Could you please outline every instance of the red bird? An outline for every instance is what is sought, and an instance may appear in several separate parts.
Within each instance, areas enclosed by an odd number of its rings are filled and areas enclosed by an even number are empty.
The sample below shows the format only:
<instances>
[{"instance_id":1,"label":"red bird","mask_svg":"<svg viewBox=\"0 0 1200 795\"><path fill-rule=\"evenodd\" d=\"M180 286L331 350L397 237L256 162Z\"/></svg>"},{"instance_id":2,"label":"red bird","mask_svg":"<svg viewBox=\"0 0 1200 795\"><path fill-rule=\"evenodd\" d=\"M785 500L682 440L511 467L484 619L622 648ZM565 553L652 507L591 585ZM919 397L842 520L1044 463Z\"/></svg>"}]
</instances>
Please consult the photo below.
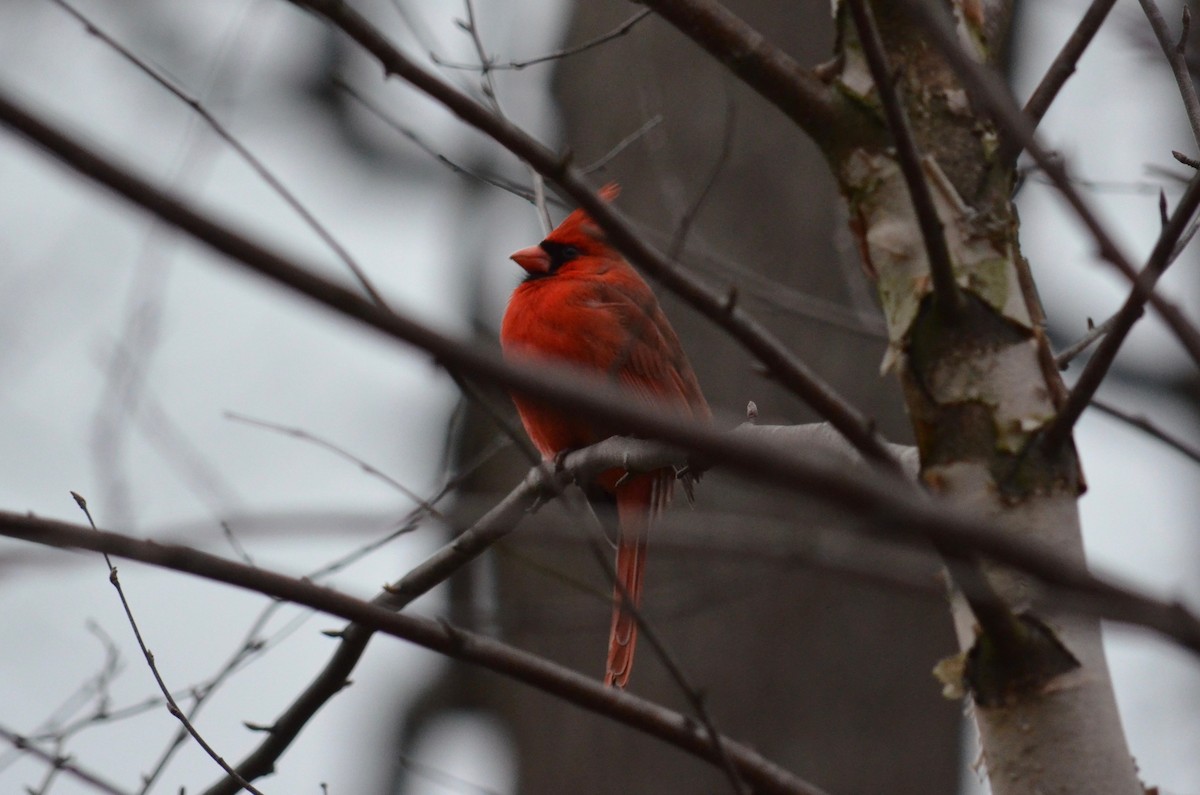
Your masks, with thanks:
<instances>
[{"instance_id":1,"label":"red bird","mask_svg":"<svg viewBox=\"0 0 1200 795\"><path fill-rule=\"evenodd\" d=\"M539 244L510 255L528 274L512 295L502 323L500 341L506 357L549 361L594 371L610 378L639 402L675 408L681 415L707 421L712 416L686 355L649 286L607 241L584 210L576 209ZM621 468L604 472L595 484L616 499L618 530L613 614L605 679L607 685L623 688L629 679L637 634L636 620L623 606L623 592L634 606L640 604L648 533L653 521L669 504L674 486L674 472L668 468L626 477ZM619 432L574 413L559 410L518 394L513 397L528 436L546 459L595 443ZM599 196L611 201L620 191L614 183L602 189Z\"/></svg>"}]
</instances>

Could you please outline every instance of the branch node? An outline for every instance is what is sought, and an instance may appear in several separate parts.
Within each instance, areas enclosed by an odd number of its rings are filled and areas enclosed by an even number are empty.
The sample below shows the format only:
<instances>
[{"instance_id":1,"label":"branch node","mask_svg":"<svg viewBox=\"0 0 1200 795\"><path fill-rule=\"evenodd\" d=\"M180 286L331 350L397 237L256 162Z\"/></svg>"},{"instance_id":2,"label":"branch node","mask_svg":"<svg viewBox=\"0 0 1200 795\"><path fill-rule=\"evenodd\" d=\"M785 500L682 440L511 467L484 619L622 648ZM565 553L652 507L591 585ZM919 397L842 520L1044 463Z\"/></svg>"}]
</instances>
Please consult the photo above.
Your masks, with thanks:
<instances>
[{"instance_id":1,"label":"branch node","mask_svg":"<svg viewBox=\"0 0 1200 795\"><path fill-rule=\"evenodd\" d=\"M1188 156L1176 150L1172 150L1171 155L1180 163L1195 169L1200 169L1200 160Z\"/></svg>"},{"instance_id":2,"label":"branch node","mask_svg":"<svg viewBox=\"0 0 1200 795\"><path fill-rule=\"evenodd\" d=\"M726 294L722 309L726 315L732 315L737 305L739 297L739 291L737 285L733 284L729 288Z\"/></svg>"}]
</instances>

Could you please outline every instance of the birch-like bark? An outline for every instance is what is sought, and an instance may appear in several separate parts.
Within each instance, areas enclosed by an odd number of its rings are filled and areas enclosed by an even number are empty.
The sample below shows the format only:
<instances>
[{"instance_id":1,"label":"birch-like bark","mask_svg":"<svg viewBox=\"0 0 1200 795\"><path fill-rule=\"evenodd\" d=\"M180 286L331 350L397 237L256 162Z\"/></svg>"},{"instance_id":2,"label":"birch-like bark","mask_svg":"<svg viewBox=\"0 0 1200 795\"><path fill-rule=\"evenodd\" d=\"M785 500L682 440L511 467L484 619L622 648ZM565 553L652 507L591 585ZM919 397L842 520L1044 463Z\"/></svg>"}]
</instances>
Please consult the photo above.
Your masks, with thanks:
<instances>
[{"instance_id":1,"label":"birch-like bark","mask_svg":"<svg viewBox=\"0 0 1200 795\"><path fill-rule=\"evenodd\" d=\"M1043 334L1041 309L1019 247L1019 220L1010 198L1014 174L996 155L999 139L974 111L958 79L926 37L889 2L872 3L899 97L913 129L966 309L952 319L937 309L923 240L855 27L844 3L838 10L841 89L881 119L875 144L825 148L845 197L866 270L877 286L891 342L882 367L901 379L921 458L921 476L929 488L1009 530L1075 561L1084 561L1076 500L1084 485L1072 445L1044 449L1040 434L1057 412L1064 392ZM991 587L1009 607L988 618L973 611L958 593L952 600L965 671L962 684L971 695L992 790L997 795L1024 793L1138 793L1142 791L1118 715L1096 621L1028 613L1028 585L1017 577L988 574ZM961 39L987 61L998 26L987 16L996 6L967 1L955 4Z\"/></svg>"}]
</instances>

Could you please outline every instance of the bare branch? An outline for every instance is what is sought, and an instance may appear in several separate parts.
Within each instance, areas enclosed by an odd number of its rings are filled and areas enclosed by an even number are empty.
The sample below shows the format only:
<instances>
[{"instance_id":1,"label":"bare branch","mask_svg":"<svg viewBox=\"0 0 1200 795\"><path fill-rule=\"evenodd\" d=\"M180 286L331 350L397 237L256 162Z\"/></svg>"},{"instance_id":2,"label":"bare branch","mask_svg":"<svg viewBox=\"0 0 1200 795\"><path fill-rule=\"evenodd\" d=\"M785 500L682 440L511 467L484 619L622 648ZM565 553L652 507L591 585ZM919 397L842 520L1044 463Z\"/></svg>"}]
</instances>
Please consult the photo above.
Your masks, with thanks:
<instances>
[{"instance_id":1,"label":"bare branch","mask_svg":"<svg viewBox=\"0 0 1200 795\"><path fill-rule=\"evenodd\" d=\"M1200 449L1188 443L1165 431L1144 416L1128 412L1104 401L1094 398L1091 402L1091 406L1135 428L1141 430L1197 463L1200 463Z\"/></svg>"},{"instance_id":2,"label":"bare branch","mask_svg":"<svg viewBox=\"0 0 1200 795\"><path fill-rule=\"evenodd\" d=\"M426 512L437 518L444 518L439 510L419 495L373 465L334 443L300 428L267 421L230 411L226 411L224 415L229 420L276 433L310 443L315 446L328 451L341 458L355 465L365 473L381 481L413 501Z\"/></svg>"},{"instance_id":3,"label":"bare branch","mask_svg":"<svg viewBox=\"0 0 1200 795\"><path fill-rule=\"evenodd\" d=\"M706 734L685 716L612 688L543 659L494 640L437 621L396 613L382 607L297 578L219 558L186 547L154 543L59 522L0 512L0 535L57 547L89 549L209 579L300 604L350 620L356 625L401 638L456 659L482 666L552 694L578 706L609 717L665 741L700 758L715 762L714 752ZM746 746L724 738L724 744L740 774L760 792L784 795L820 795L821 790L765 759Z\"/></svg>"},{"instance_id":4,"label":"bare branch","mask_svg":"<svg viewBox=\"0 0 1200 795\"><path fill-rule=\"evenodd\" d=\"M383 311L348 290L317 276L223 225L58 133L0 95L0 122L21 131L68 164L156 214L262 276L398 340L423 348L442 362L504 387L583 412L611 426L676 444L711 463L719 463L760 480L813 494L828 504L839 506L878 522L872 529L883 534L901 533L922 538L938 537L941 543L1002 560L1027 551L1017 540L981 525L969 514L923 497L907 486L897 489L898 478L882 475L870 480L847 479L838 467L799 455L795 448L779 449L739 439L665 412L635 405L607 383L595 381L575 371L511 363L451 339L405 317ZM1049 581L1086 590L1100 587L1098 581L1062 561L1022 560L1022 568ZM890 460L894 453L883 450Z\"/></svg>"},{"instance_id":5,"label":"bare branch","mask_svg":"<svg viewBox=\"0 0 1200 795\"><path fill-rule=\"evenodd\" d=\"M1190 12L1185 4L1183 11L1183 30L1177 43L1172 41L1170 30L1155 0L1139 0L1156 38L1170 67L1178 87L1188 121L1198 150L1200 150L1200 103L1186 57L1186 43L1190 21Z\"/></svg>"},{"instance_id":6,"label":"bare branch","mask_svg":"<svg viewBox=\"0 0 1200 795\"><path fill-rule=\"evenodd\" d=\"M422 138L415 130L399 121L376 103L369 99L340 77L335 76L332 80L333 85L352 99L385 125L405 138L415 145L432 159L456 174L497 188L527 201L534 202L534 196L531 190L501 177L472 170L451 159Z\"/></svg>"},{"instance_id":7,"label":"bare branch","mask_svg":"<svg viewBox=\"0 0 1200 795\"><path fill-rule=\"evenodd\" d=\"M736 129L736 106L731 96L727 95L726 110L724 118L725 123L717 156L697 196L682 214L667 250L667 256L672 260L678 260L683 250L693 224L721 174L728 164L731 155Z\"/></svg>"},{"instance_id":8,"label":"bare branch","mask_svg":"<svg viewBox=\"0 0 1200 795\"><path fill-rule=\"evenodd\" d=\"M12 745L17 750L35 756L56 770L62 770L77 779L91 786L95 790L111 795L129 795L129 793L106 781L95 774L80 767L69 758L48 753L33 743L27 738L0 726L0 738Z\"/></svg>"},{"instance_id":9,"label":"bare branch","mask_svg":"<svg viewBox=\"0 0 1200 795\"><path fill-rule=\"evenodd\" d=\"M730 307L725 295L710 290L677 264L662 257L584 182L579 172L512 124L421 68L389 44L377 30L346 5L325 0L293 0L326 16L381 61L389 73L397 74L435 98L468 123L489 134L509 150L552 179L585 208L615 246L662 283L730 333L766 366L782 385L792 390L867 454L886 464L890 464L886 449L872 423L799 360L771 332L738 307ZM55 138L64 157L69 149L71 159L90 172L104 171L145 199L157 194L151 205L173 204L174 223L180 224L176 209L198 221L201 217L133 175L113 166L5 99L5 121L45 147ZM221 232L226 242L243 251L246 239L235 240ZM306 276L310 286L319 293L321 280ZM215 231L206 218L201 225ZM454 369L445 359L442 364Z\"/></svg>"},{"instance_id":10,"label":"bare branch","mask_svg":"<svg viewBox=\"0 0 1200 795\"><path fill-rule=\"evenodd\" d=\"M1124 254L1090 205L1074 187L1061 159L1047 151L1036 139L1031 122L1018 108L1008 90L997 76L980 65L960 45L957 35L943 13L922 0L899 0L905 9L923 24L923 30L952 65L973 98L985 107L999 127L1028 151L1086 227L1096 243L1099 255L1115 267L1133 284L1139 279L1138 271ZM1150 292L1149 301L1180 341L1196 363L1200 365L1200 329L1190 322L1179 308L1156 293Z\"/></svg>"},{"instance_id":11,"label":"bare branch","mask_svg":"<svg viewBox=\"0 0 1200 795\"><path fill-rule=\"evenodd\" d=\"M110 35L101 29L89 18L65 0L50 0L86 27L88 32L194 111L201 120L220 138L278 195L285 201L351 271L367 295L379 305L384 305L384 300L363 269L333 235L257 156L253 153L195 97L189 94Z\"/></svg>"},{"instance_id":12,"label":"bare branch","mask_svg":"<svg viewBox=\"0 0 1200 795\"><path fill-rule=\"evenodd\" d=\"M589 165L581 169L583 174L591 174L603 170L605 166L631 145L643 137L650 131L662 123L664 117L660 114L656 114L643 123L640 127L618 142L611 149L598 159Z\"/></svg>"},{"instance_id":13,"label":"bare branch","mask_svg":"<svg viewBox=\"0 0 1200 795\"><path fill-rule=\"evenodd\" d=\"M660 637L656 629L649 623L620 579L613 563L601 542L603 531L584 495L576 493L570 501L576 513L587 513L591 518L590 523L597 532L588 539L588 547L608 581L612 583L621 602L622 609L633 616L639 631L655 653L670 677L683 694L707 734L719 764L726 776L735 795L751 795L725 747L702 692L694 686L678 661Z\"/></svg>"},{"instance_id":14,"label":"bare branch","mask_svg":"<svg viewBox=\"0 0 1200 795\"><path fill-rule=\"evenodd\" d=\"M1113 613L1127 609L1132 593L1096 578L1056 555L1032 554L1029 547L961 509L925 497L892 476L879 475L869 480L847 478L841 468L800 455L793 445L781 449L729 435L666 413L634 405L610 386L575 372L572 377L523 364L510 363L448 338L409 319L383 311L348 290L311 274L283 257L242 236L58 133L0 95L0 122L17 129L73 167L130 199L265 277L398 340L409 342L432 353L438 360L507 388L583 412L610 425L677 445L709 463L717 463L756 478L763 484L775 484L813 495L827 504L840 507L872 522L863 528L886 536L934 539L951 549L977 553L1017 567L1051 584L1076 590L1099 601L1111 600ZM1200 649L1200 624L1183 607L1156 604L1156 611L1138 616L1150 626L1178 638L1191 648Z\"/></svg>"},{"instance_id":15,"label":"bare branch","mask_svg":"<svg viewBox=\"0 0 1200 795\"><path fill-rule=\"evenodd\" d=\"M759 359L784 387L792 390L861 449L882 462L889 463L885 447L871 423L789 351L767 328L737 307L731 307L723 293L717 293L696 280L692 274L654 249L606 202L599 198L568 158L557 156L512 124L423 69L396 48L371 24L345 4L331 0L290 0L295 4L309 9L328 19L378 60L388 74L395 74L435 99L467 123L485 133L555 183L584 208L605 233L612 244L646 272L721 327ZM831 102L832 93L804 70L787 78L798 80L798 91L811 101L817 101L810 91L821 91L821 102Z\"/></svg>"},{"instance_id":16,"label":"bare branch","mask_svg":"<svg viewBox=\"0 0 1200 795\"><path fill-rule=\"evenodd\" d=\"M834 134L853 137L862 133L847 123L846 110L830 87L821 81L812 70L806 69L762 35L715 0L645 0L646 5L715 58L744 82L777 107L818 142L830 140L827 136Z\"/></svg>"},{"instance_id":17,"label":"bare branch","mask_svg":"<svg viewBox=\"0 0 1200 795\"><path fill-rule=\"evenodd\" d=\"M1024 112L1034 127L1038 125L1064 85L1076 69L1078 62L1115 4L1117 0L1093 0L1080 22L1050 66L1024 107ZM1002 162L1013 162L1023 149L1010 136L1005 142L1000 158Z\"/></svg>"},{"instance_id":18,"label":"bare branch","mask_svg":"<svg viewBox=\"0 0 1200 795\"><path fill-rule=\"evenodd\" d=\"M484 68L490 71L499 70L520 70L532 65L563 59L592 49L626 35L652 12L648 9L643 9L633 15L614 29L582 43L540 56L520 61L512 61L505 63L489 63L484 67L477 64L454 63L443 60L434 55L432 59L435 63L446 68L465 70L478 71Z\"/></svg>"},{"instance_id":19,"label":"bare branch","mask_svg":"<svg viewBox=\"0 0 1200 795\"><path fill-rule=\"evenodd\" d=\"M1112 327L1116 319L1116 314L1100 324L1095 326L1089 318L1089 330L1084 336L1054 356L1056 365L1060 370L1066 370L1072 361L1105 335Z\"/></svg>"},{"instance_id":20,"label":"bare branch","mask_svg":"<svg viewBox=\"0 0 1200 795\"><path fill-rule=\"evenodd\" d=\"M1191 182L1161 233L1157 242L1126 301L1115 315L1111 326L1080 375L1065 404L1045 432L1042 440L1049 450L1069 440L1074 425L1094 396L1114 362L1122 344L1144 311L1144 307L1156 283L1172 261L1178 240L1185 234L1200 204L1200 172Z\"/></svg>"},{"instance_id":21,"label":"bare branch","mask_svg":"<svg viewBox=\"0 0 1200 795\"><path fill-rule=\"evenodd\" d=\"M896 144L896 155L907 186L926 249L936 307L947 321L953 322L961 317L964 301L955 279L952 262L943 226L937 212L922 164L922 158L906 114L895 89L894 77L870 7L865 0L849 0L849 6L889 129Z\"/></svg>"},{"instance_id":22,"label":"bare branch","mask_svg":"<svg viewBox=\"0 0 1200 795\"><path fill-rule=\"evenodd\" d=\"M118 572L107 552L103 552L104 560L109 570L109 580L115 589L129 624L149 669L164 698L169 713L178 720L204 752L230 776L235 779L240 787L255 795L263 795L246 780L241 778L203 737L179 707L157 668L153 653L148 649L119 579ZM77 492L70 493L87 519L93 531L99 532L87 506L86 500ZM143 794L152 783L153 779L149 778L144 783Z\"/></svg>"}]
</instances>

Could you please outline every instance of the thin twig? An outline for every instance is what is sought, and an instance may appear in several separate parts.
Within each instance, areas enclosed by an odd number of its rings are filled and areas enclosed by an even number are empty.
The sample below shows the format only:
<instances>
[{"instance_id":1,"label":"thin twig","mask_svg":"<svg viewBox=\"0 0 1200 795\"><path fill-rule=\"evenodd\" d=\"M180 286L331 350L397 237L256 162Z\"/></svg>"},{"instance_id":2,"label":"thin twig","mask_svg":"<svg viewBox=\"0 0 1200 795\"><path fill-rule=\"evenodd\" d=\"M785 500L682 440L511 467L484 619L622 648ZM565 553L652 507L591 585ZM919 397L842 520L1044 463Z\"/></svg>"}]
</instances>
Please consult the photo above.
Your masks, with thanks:
<instances>
[{"instance_id":1,"label":"thin twig","mask_svg":"<svg viewBox=\"0 0 1200 795\"><path fill-rule=\"evenodd\" d=\"M381 632L409 641L457 659L482 666L650 734L707 761L717 763L707 736L683 715L619 691L539 657L441 621L420 618L391 610L300 579L253 567L180 546L150 542L55 521L9 513L0 513L0 535L53 546L94 550L201 577L303 605L350 620L368 632ZM724 743L740 774L760 792L781 795L817 795L823 791L760 756L745 745L723 738Z\"/></svg>"},{"instance_id":2,"label":"thin twig","mask_svg":"<svg viewBox=\"0 0 1200 795\"><path fill-rule=\"evenodd\" d=\"M334 236L282 182L275 174L216 118L199 99L189 94L110 35L101 29L88 17L65 0L50 0L84 25L86 30L163 88L185 104L220 138L278 195L285 201L351 271L367 295L380 305L384 305L384 300L362 268Z\"/></svg>"},{"instance_id":3,"label":"thin twig","mask_svg":"<svg viewBox=\"0 0 1200 795\"><path fill-rule=\"evenodd\" d=\"M471 64L448 62L433 54L432 60L440 66L452 69L478 71L484 68L488 70L520 70L532 65L559 60L588 51L615 39L625 36L641 21L652 13L650 9L645 9L636 13L611 31L599 35L580 44L568 47L540 56L521 61L512 61L505 63L489 63L485 68L478 64Z\"/></svg>"},{"instance_id":4,"label":"thin twig","mask_svg":"<svg viewBox=\"0 0 1200 795\"><path fill-rule=\"evenodd\" d=\"M671 678L690 704L697 718L704 727L715 754L734 792L738 795L748 795L746 785L723 744L722 737L700 690L693 685L674 656L636 604L618 576L616 569L601 542L604 538L603 529L580 493L572 506L578 512L586 512L592 520L586 523L595 531L585 538L586 544L608 581L612 583L620 600L622 609L631 615L644 639L651 647ZM585 530L582 524L575 527Z\"/></svg>"},{"instance_id":5,"label":"thin twig","mask_svg":"<svg viewBox=\"0 0 1200 795\"><path fill-rule=\"evenodd\" d=\"M1045 432L1042 440L1047 450L1053 450L1067 441L1076 422L1091 401L1114 362L1123 342L1144 311L1144 306L1156 283L1172 262L1177 242L1187 230L1200 204L1200 172L1192 180L1170 218L1124 304L1114 316L1112 325L1085 366L1071 391L1067 401Z\"/></svg>"},{"instance_id":6,"label":"thin twig","mask_svg":"<svg viewBox=\"0 0 1200 795\"><path fill-rule=\"evenodd\" d=\"M727 165L731 156L736 129L736 105L731 94L726 93L726 103L725 122L718 154L698 195L681 217L666 253L669 259L677 260L682 252L693 224L714 186Z\"/></svg>"},{"instance_id":7,"label":"thin twig","mask_svg":"<svg viewBox=\"0 0 1200 795\"><path fill-rule=\"evenodd\" d=\"M119 579L118 572L107 551L101 551L109 571L109 580L117 593L128 622L150 671L166 702L169 713L179 721L205 753L217 763L242 788L255 795L263 795L260 791L236 773L199 733L179 707L162 677L155 662L153 653L147 647ZM85 516L93 531L100 532L93 519L84 496L72 491L71 495Z\"/></svg>"},{"instance_id":8,"label":"thin twig","mask_svg":"<svg viewBox=\"0 0 1200 795\"><path fill-rule=\"evenodd\" d=\"M1116 320L1115 314L1099 325L1092 324L1089 318L1089 331L1075 342L1055 355L1055 362L1060 370L1066 370L1072 361L1105 335L1113 326Z\"/></svg>"},{"instance_id":9,"label":"thin twig","mask_svg":"<svg viewBox=\"0 0 1200 795\"><path fill-rule=\"evenodd\" d=\"M925 175L919 150L905 111L896 92L895 81L872 11L865 0L849 0L849 6L855 22L863 52L870 70L889 129L896 144L896 156L905 180L925 245L936 307L943 317L951 323L960 318L964 307L964 299L955 280L953 265L942 224Z\"/></svg>"},{"instance_id":10,"label":"thin twig","mask_svg":"<svg viewBox=\"0 0 1200 795\"><path fill-rule=\"evenodd\" d=\"M1183 8L1182 29L1178 42L1172 41L1171 32L1155 0L1139 0L1156 38L1170 67L1178 87L1188 121L1198 150L1200 150L1200 103L1186 56L1186 47L1190 24L1190 11L1186 4Z\"/></svg>"},{"instance_id":11,"label":"thin twig","mask_svg":"<svg viewBox=\"0 0 1200 795\"><path fill-rule=\"evenodd\" d=\"M1144 432L1155 438L1195 462L1200 464L1200 449L1165 431L1144 416L1131 413L1094 397L1091 402L1091 406L1110 416Z\"/></svg>"},{"instance_id":12,"label":"thin twig","mask_svg":"<svg viewBox=\"0 0 1200 795\"><path fill-rule=\"evenodd\" d=\"M639 140L665 120L662 114L655 114L634 131L610 148L608 152L592 163L581 168L581 173L585 175L596 173L602 169L631 145Z\"/></svg>"},{"instance_id":13,"label":"thin twig","mask_svg":"<svg viewBox=\"0 0 1200 795\"><path fill-rule=\"evenodd\" d=\"M998 126L1027 150L1049 178L1090 233L1097 246L1099 256L1111 264L1132 283L1137 283L1140 275L1088 202L1075 188L1060 157L1051 154L1037 140L1032 125L1017 106L1010 93L999 77L976 62L963 48L956 33L942 11L921 0L898 0L904 9L922 24L922 30L950 63L973 98L986 109ZM1196 363L1200 365L1200 331L1176 305L1151 291L1149 301Z\"/></svg>"},{"instance_id":14,"label":"thin twig","mask_svg":"<svg viewBox=\"0 0 1200 795\"><path fill-rule=\"evenodd\" d=\"M1172 150L1172 155L1177 161L1194 169L1200 169L1200 160L1188 156L1176 150Z\"/></svg>"},{"instance_id":15,"label":"thin twig","mask_svg":"<svg viewBox=\"0 0 1200 795\"><path fill-rule=\"evenodd\" d=\"M65 772L95 789L108 795L130 795L129 793L106 781L97 775L82 768L69 758L48 753L34 744L27 738L0 725L0 738L12 745L17 750L39 758L53 769Z\"/></svg>"},{"instance_id":16,"label":"thin twig","mask_svg":"<svg viewBox=\"0 0 1200 795\"><path fill-rule=\"evenodd\" d=\"M434 506L426 502L420 495L406 487L394 478L363 459L334 443L298 427L285 425L252 417L231 411L225 411L225 419L277 433L307 442L315 446L333 453L337 456L355 465L365 473L381 481L415 502L431 515L441 519L445 518Z\"/></svg>"},{"instance_id":17,"label":"thin twig","mask_svg":"<svg viewBox=\"0 0 1200 795\"><path fill-rule=\"evenodd\" d=\"M205 681L179 689L178 696L191 696L195 701L187 717L193 720L203 703L228 678L245 667L255 658L261 656L295 631L307 620L308 616L299 616L269 637L260 637L261 632L270 618L287 603L274 601L265 607L251 624L237 650L215 674ZM381 538L364 545L304 575L305 580L317 582L392 540L415 529L427 514L425 505L434 505L454 490L493 454L499 447L492 445L455 473L447 477L436 492L411 511L399 527ZM59 732L60 736L67 736L99 721L110 722L126 719L160 707L165 703L160 697L118 709L105 709L64 728Z\"/></svg>"},{"instance_id":18,"label":"thin twig","mask_svg":"<svg viewBox=\"0 0 1200 795\"><path fill-rule=\"evenodd\" d=\"M332 85L356 102L385 125L407 139L435 161L456 174L497 188L527 201L533 202L532 193L527 189L501 177L480 173L460 164L437 150L414 130L401 122L378 104L365 96L339 76L333 76Z\"/></svg>"},{"instance_id":19,"label":"thin twig","mask_svg":"<svg viewBox=\"0 0 1200 795\"><path fill-rule=\"evenodd\" d=\"M1049 67L1024 107L1024 112L1034 127L1038 125L1064 85L1075 72L1078 62L1102 25L1117 0L1093 0L1077 26ZM1013 162L1023 148L1014 137L1008 136L1003 144L999 158L1001 162Z\"/></svg>"},{"instance_id":20,"label":"thin twig","mask_svg":"<svg viewBox=\"0 0 1200 795\"><path fill-rule=\"evenodd\" d=\"M473 0L463 0L467 14L467 20L459 22L459 26L467 32L474 46L479 63L481 87L483 94L497 116L507 121L508 117L501 106L493 75L492 59L483 42L474 6ZM533 188L533 203L543 236L548 234L553 227L546 204L546 198L544 178L533 165L526 162Z\"/></svg>"},{"instance_id":21,"label":"thin twig","mask_svg":"<svg viewBox=\"0 0 1200 795\"><path fill-rule=\"evenodd\" d=\"M99 640L105 650L105 660L100 670L86 681L42 722L28 734L34 741L65 740L73 734L73 724L68 722L84 704L96 700L93 716L109 714L111 704L110 685L123 667L120 651L114 642L95 621L89 619L85 625L86 629ZM0 771L7 766L5 762L0 762Z\"/></svg>"},{"instance_id":22,"label":"thin twig","mask_svg":"<svg viewBox=\"0 0 1200 795\"><path fill-rule=\"evenodd\" d=\"M343 2L332 0L290 0L326 18L379 61L388 75L396 75L435 99L467 123L492 137L495 141L553 181L585 209L617 249L647 273L720 326L760 360L779 381L831 423L867 455L888 466L894 466L874 424L806 366L763 325L736 306L731 310L724 294L710 289L677 263L662 256L582 179L582 175L568 160L547 149L518 128L421 67L392 45L377 28ZM830 88L782 54L764 68L778 81L787 73L789 107L809 124L819 125L829 121L824 115L831 98ZM748 45L756 52L767 44L761 40L758 45ZM745 24L733 19L740 25L737 35L745 34ZM653 0L657 11L664 0Z\"/></svg>"}]
</instances>

